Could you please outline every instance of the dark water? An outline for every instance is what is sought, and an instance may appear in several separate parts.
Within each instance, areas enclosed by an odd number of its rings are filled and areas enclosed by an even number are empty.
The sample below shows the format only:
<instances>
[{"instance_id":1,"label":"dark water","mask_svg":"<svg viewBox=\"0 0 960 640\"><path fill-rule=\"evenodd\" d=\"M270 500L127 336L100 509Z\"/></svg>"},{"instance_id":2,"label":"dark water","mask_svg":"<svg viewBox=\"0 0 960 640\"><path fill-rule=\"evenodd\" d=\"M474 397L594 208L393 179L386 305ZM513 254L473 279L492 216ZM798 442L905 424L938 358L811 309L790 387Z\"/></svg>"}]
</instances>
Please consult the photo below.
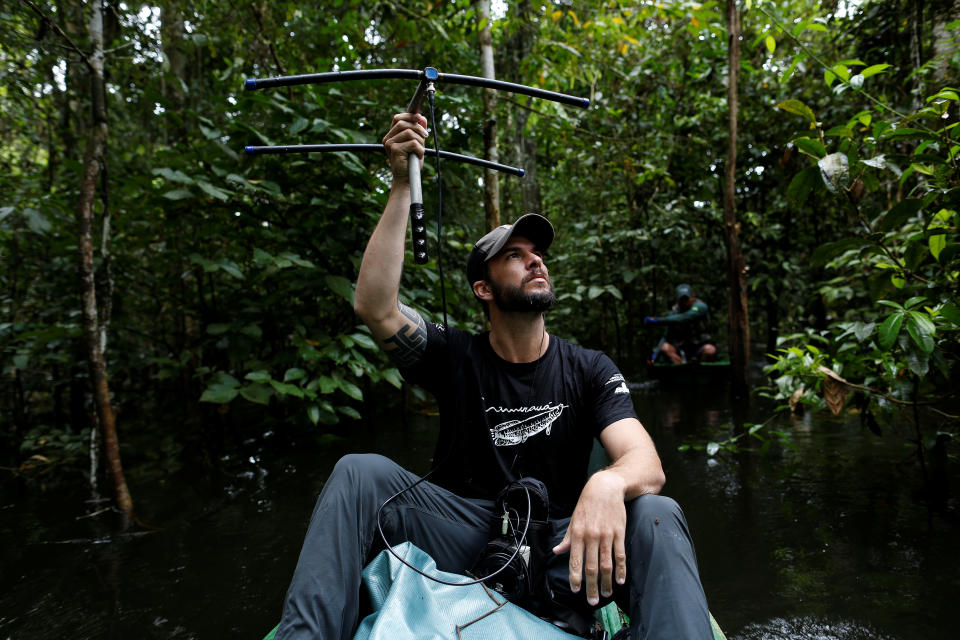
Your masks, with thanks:
<instances>
[{"instance_id":1,"label":"dark water","mask_svg":"<svg viewBox=\"0 0 960 640\"><path fill-rule=\"evenodd\" d=\"M794 447L773 446L766 455L708 458L705 454L675 450L685 439L732 421L726 394L717 389L673 390L642 388L633 391L638 412L657 442L669 478L665 492L683 505L696 543L702 576L712 611L731 640L935 639L959 637L952 616L960 602L960 525L949 501L930 510L922 496L919 466L903 434L888 433L881 439L860 428L858 421L819 416L784 421L777 427L791 435ZM0 639L260 638L275 624L317 491L338 456L351 451L379 451L418 472L425 471L432 448L435 419L419 414L399 425L359 426L342 441L278 446L278 435L251 441L218 461L218 465L178 469L177 473L131 471L130 482L139 514L155 528L117 537L98 518L80 518L86 511L84 482L78 475L73 492L61 487L44 495L33 488L25 499L4 494L0 514Z\"/></svg>"}]
</instances>

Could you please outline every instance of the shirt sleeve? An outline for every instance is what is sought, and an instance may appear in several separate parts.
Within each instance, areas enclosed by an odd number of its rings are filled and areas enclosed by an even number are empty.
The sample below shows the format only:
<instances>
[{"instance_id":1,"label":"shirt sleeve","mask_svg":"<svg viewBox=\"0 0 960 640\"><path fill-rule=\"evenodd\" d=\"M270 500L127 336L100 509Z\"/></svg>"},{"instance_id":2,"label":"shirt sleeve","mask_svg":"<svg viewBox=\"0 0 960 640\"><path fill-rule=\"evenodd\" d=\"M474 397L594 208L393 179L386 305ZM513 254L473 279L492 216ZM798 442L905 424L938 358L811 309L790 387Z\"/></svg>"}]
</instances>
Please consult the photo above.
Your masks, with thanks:
<instances>
[{"instance_id":1,"label":"shirt sleeve","mask_svg":"<svg viewBox=\"0 0 960 640\"><path fill-rule=\"evenodd\" d=\"M449 330L442 324L426 322L427 342L423 357L414 365L407 367L399 368L400 372L406 382L418 385L435 394L443 381L447 380L451 368L450 355L450 341L463 334L455 329Z\"/></svg>"},{"instance_id":2,"label":"shirt sleeve","mask_svg":"<svg viewBox=\"0 0 960 640\"><path fill-rule=\"evenodd\" d=\"M594 435L598 436L603 429L616 421L626 418L637 418L631 395L624 377L610 358L603 353L599 353L596 360L593 384L595 395L593 411L596 431Z\"/></svg>"},{"instance_id":3,"label":"shirt sleeve","mask_svg":"<svg viewBox=\"0 0 960 640\"><path fill-rule=\"evenodd\" d=\"M679 313L673 313L667 316L662 317L658 319L660 323L677 325L692 322L704 316L708 313L708 309L706 305L698 301L687 311Z\"/></svg>"}]
</instances>

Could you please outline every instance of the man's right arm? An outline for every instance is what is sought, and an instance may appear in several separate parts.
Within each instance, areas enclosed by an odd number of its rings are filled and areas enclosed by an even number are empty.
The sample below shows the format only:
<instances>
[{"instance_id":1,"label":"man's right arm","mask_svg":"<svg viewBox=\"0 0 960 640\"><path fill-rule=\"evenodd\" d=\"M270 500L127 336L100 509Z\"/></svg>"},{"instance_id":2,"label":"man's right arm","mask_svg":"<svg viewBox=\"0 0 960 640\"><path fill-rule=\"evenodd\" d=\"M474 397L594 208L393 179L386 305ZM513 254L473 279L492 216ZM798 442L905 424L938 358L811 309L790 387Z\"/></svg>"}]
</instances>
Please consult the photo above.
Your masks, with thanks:
<instances>
[{"instance_id":1,"label":"man's right arm","mask_svg":"<svg viewBox=\"0 0 960 640\"><path fill-rule=\"evenodd\" d=\"M407 159L408 153L416 153L422 160L427 133L425 117L411 114L398 114L383 141L391 166L393 182L385 209L366 247L357 280L354 308L358 316L370 329L378 343L400 367L414 365L422 356L426 346L426 323L417 311L399 302L398 293L403 264L410 203L410 196Z\"/></svg>"}]
</instances>

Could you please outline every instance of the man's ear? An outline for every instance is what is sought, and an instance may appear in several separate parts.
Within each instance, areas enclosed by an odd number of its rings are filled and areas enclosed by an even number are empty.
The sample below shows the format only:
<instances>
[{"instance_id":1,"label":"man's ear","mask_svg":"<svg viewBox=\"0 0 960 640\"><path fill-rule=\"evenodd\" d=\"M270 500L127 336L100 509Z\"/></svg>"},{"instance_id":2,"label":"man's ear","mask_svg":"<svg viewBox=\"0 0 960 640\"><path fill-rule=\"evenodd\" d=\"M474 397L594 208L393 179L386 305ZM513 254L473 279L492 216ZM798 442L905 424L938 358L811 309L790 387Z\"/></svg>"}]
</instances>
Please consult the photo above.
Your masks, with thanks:
<instances>
[{"instance_id":1,"label":"man's ear","mask_svg":"<svg viewBox=\"0 0 960 640\"><path fill-rule=\"evenodd\" d=\"M488 283L484 280L480 280L473 283L473 290L476 297L484 301L488 302L492 301L493 297L492 291Z\"/></svg>"}]
</instances>

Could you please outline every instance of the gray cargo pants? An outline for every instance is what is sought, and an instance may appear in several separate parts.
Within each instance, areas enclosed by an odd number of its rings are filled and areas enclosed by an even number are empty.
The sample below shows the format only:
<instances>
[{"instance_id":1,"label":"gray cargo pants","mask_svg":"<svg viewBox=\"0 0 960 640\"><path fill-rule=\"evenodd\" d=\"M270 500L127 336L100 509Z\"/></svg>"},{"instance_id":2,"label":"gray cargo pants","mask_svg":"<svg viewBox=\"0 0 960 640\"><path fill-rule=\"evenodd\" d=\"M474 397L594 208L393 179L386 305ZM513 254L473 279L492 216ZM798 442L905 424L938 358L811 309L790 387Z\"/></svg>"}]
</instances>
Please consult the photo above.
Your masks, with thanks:
<instances>
[{"instance_id":1,"label":"gray cargo pants","mask_svg":"<svg viewBox=\"0 0 960 640\"><path fill-rule=\"evenodd\" d=\"M357 628L363 567L384 547L376 525L377 510L385 500L418 479L384 456L372 454L350 454L339 460L318 498L286 598L276 640L350 640ZM674 500L656 495L646 495L627 503L626 551L629 565L626 584L615 586L613 598L601 599L601 606L614 599L631 616L632 638L703 640L712 639L707 603L700 583L693 546L684 516ZM434 484L423 482L386 506L381 515L383 530L392 545L408 540L432 556L440 570L461 573L470 567L487 541L493 502L464 499ZM567 554L556 556L548 569L548 580L557 600L587 608L584 585L578 595L570 592ZM564 535L569 519L554 521L552 545L558 544Z\"/></svg>"}]
</instances>

